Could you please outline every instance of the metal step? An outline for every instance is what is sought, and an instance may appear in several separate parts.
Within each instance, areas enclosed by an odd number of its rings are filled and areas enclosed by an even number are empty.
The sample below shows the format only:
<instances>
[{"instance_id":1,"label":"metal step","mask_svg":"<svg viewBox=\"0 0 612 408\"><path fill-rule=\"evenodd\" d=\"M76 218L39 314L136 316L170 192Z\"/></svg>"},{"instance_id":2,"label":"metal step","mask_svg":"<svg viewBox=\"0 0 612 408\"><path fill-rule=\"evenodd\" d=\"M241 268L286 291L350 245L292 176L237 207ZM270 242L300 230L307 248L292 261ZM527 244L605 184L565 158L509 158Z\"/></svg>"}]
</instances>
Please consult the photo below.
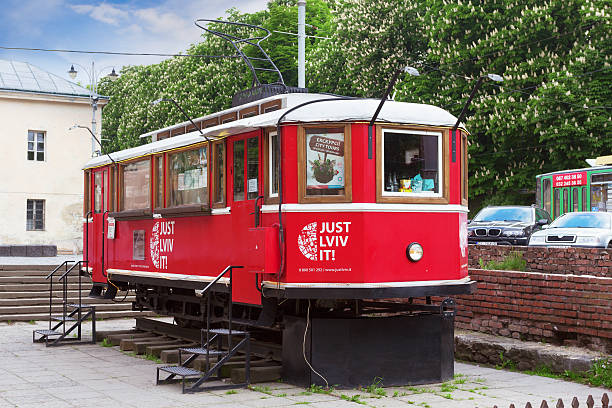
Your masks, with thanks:
<instances>
[{"instance_id":1,"label":"metal step","mask_svg":"<svg viewBox=\"0 0 612 408\"><path fill-rule=\"evenodd\" d=\"M206 354L213 355L218 355L227 354L223 351L206 349L201 347L193 347L191 348L180 348L179 350L182 352L191 354L206 355Z\"/></svg>"},{"instance_id":2,"label":"metal step","mask_svg":"<svg viewBox=\"0 0 612 408\"><path fill-rule=\"evenodd\" d=\"M51 320L58 321L74 321L78 320L74 317L68 316L53 316L52 315Z\"/></svg>"},{"instance_id":3,"label":"metal step","mask_svg":"<svg viewBox=\"0 0 612 408\"><path fill-rule=\"evenodd\" d=\"M221 328L217 329L210 329L209 332L215 334L225 335L229 335L230 334L229 329ZM231 333L233 335L244 335L248 332L237 330L232 330Z\"/></svg>"},{"instance_id":4,"label":"metal step","mask_svg":"<svg viewBox=\"0 0 612 408\"><path fill-rule=\"evenodd\" d=\"M0 299L8 299L31 298L46 298L48 303L49 296L49 292L48 285L46 289L36 290L32 290L30 285L25 286L21 285L19 290L9 291L4 292L0 290ZM66 294L70 297L78 297L80 291L76 290L69 290ZM53 298L62 298L63 294L62 295L61 289L56 291L54 286L54 291ZM81 292L83 298L86 298L89 292L89 288L83 288Z\"/></svg>"},{"instance_id":5,"label":"metal step","mask_svg":"<svg viewBox=\"0 0 612 408\"><path fill-rule=\"evenodd\" d=\"M205 373L187 367L179 366L167 366L165 367L158 367L158 371L163 371L172 374L184 377L191 376L201 376Z\"/></svg>"},{"instance_id":6,"label":"metal step","mask_svg":"<svg viewBox=\"0 0 612 408\"><path fill-rule=\"evenodd\" d=\"M47 330L41 329L37 330L34 330L34 332L43 336L49 337L52 336L58 336L63 335L61 334L63 333L52 330L45 329Z\"/></svg>"},{"instance_id":7,"label":"metal step","mask_svg":"<svg viewBox=\"0 0 612 408\"><path fill-rule=\"evenodd\" d=\"M31 291L45 291L49 294L49 284L44 284L6 284L0 285L0 292L8 292ZM68 283L67 286L69 291L78 291L79 287L78 283ZM53 289L61 293L63 286L61 283L57 284L54 281ZM81 290L89 290L91 285L90 283L83 283L81 286Z\"/></svg>"}]
</instances>

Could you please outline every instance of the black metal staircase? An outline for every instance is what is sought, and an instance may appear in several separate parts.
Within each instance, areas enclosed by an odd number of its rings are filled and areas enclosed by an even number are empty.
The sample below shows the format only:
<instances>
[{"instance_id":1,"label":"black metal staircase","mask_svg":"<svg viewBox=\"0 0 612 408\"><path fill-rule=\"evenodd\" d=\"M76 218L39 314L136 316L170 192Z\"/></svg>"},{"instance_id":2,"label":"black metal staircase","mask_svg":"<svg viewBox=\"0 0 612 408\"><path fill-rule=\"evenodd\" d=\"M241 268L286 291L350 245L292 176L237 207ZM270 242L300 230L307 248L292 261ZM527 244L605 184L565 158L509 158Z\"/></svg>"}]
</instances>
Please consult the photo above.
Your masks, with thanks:
<instances>
[{"instance_id":1,"label":"black metal staircase","mask_svg":"<svg viewBox=\"0 0 612 408\"><path fill-rule=\"evenodd\" d=\"M96 325L95 310L95 306L84 304L82 302L82 291L81 270L83 265L88 263L88 261L65 261L48 274L45 279L49 280L49 328L33 330L33 342L43 342L48 346L55 346L68 343L82 342L82 323L91 318L92 332L92 339L86 343L95 343ZM52 313L54 302L53 282L55 276L63 267L64 273L57 278L57 282L61 285L62 297L61 295L62 314L55 317ZM78 303L68 303L68 278L75 269L78 274ZM76 329L76 337L66 337Z\"/></svg>"},{"instance_id":2,"label":"black metal staircase","mask_svg":"<svg viewBox=\"0 0 612 408\"><path fill-rule=\"evenodd\" d=\"M250 335L249 331L232 330L232 281L233 269L243 268L243 266L230 266L225 269L200 292L202 296L207 295L206 322L206 328L201 330L201 347L179 348L179 366L157 367L156 385L181 381L183 394L217 389L225 389L247 387L250 383ZM211 305L210 296L211 290L229 271L228 296L228 328L210 328L211 314ZM220 368L241 350L245 353L245 382L238 384L225 384L203 385L209 381L220 380ZM201 371L190 368L189 366L198 356L206 356L206 371ZM223 336L227 336L227 350L223 350ZM160 379L160 371L169 374L165 379ZM211 366L210 356L216 356L216 362ZM233 344L233 335L240 338L237 343ZM183 361L182 353L191 355ZM193 380L193 384L187 385L187 380Z\"/></svg>"}]
</instances>

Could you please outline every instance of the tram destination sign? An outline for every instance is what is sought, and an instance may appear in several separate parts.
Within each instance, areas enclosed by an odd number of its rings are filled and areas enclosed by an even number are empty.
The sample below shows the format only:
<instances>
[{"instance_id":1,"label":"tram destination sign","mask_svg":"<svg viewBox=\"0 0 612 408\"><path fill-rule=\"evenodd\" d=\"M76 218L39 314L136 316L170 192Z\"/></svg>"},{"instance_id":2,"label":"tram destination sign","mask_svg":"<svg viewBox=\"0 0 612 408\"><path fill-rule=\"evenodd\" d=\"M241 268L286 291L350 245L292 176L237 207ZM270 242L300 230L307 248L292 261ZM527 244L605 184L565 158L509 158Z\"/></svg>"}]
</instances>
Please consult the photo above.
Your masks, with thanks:
<instances>
[{"instance_id":1,"label":"tram destination sign","mask_svg":"<svg viewBox=\"0 0 612 408\"><path fill-rule=\"evenodd\" d=\"M553 177L553 187L555 188L562 187L581 186L587 184L587 172L575 172L573 173L567 173L555 175Z\"/></svg>"}]
</instances>

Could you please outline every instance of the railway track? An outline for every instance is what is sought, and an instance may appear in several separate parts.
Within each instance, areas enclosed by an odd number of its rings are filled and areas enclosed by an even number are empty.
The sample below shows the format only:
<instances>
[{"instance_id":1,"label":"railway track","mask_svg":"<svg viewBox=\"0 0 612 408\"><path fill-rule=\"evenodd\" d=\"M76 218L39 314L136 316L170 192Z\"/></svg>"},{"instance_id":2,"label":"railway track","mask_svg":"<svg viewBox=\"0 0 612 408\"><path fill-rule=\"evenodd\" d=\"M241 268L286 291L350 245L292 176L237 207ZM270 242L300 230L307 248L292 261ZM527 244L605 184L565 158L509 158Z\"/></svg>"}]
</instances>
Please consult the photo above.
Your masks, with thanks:
<instances>
[{"instance_id":1,"label":"railway track","mask_svg":"<svg viewBox=\"0 0 612 408\"><path fill-rule=\"evenodd\" d=\"M179 364L179 348L200 346L202 333L200 329L180 327L172 324L145 318L136 318L136 324L134 329L113 331L96 331L96 341L107 347L118 347L121 351L145 357L159 363L172 364ZM279 332L262 329L256 329L252 332L251 349L251 383L276 381L280 379L282 366L281 347ZM237 355L221 368L221 376L235 383L244 382L245 372L244 366L245 360L245 355ZM206 362L205 357L197 357L189 367L204 372ZM183 361L190 357L190 354L182 353ZM210 356L211 362L215 362L216 356Z\"/></svg>"}]
</instances>

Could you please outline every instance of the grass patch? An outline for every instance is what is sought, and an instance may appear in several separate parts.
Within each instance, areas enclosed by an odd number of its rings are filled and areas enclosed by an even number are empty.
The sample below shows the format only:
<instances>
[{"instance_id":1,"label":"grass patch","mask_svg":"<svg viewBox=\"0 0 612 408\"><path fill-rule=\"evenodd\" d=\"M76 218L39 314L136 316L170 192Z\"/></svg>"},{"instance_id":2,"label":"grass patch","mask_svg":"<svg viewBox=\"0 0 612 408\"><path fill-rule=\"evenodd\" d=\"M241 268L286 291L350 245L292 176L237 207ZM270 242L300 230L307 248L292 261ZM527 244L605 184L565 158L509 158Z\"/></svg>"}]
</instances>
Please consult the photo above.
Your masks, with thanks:
<instances>
[{"instance_id":1,"label":"grass patch","mask_svg":"<svg viewBox=\"0 0 612 408\"><path fill-rule=\"evenodd\" d=\"M503 352L500 352L499 355L500 360L500 364L495 366L498 369L505 369L513 371L516 371L516 363L510 359L504 357Z\"/></svg>"},{"instance_id":2,"label":"grass patch","mask_svg":"<svg viewBox=\"0 0 612 408\"><path fill-rule=\"evenodd\" d=\"M249 386L248 388L253 391L259 392L262 393L269 395L273 395L271 390L269 387L265 386Z\"/></svg>"},{"instance_id":3,"label":"grass patch","mask_svg":"<svg viewBox=\"0 0 612 408\"><path fill-rule=\"evenodd\" d=\"M481 257L479 260L479 264L481 269L492 270L503 270L522 271L526 271L526 262L523 258L523 253L519 251L513 251L501 261L491 260L485 264Z\"/></svg>"},{"instance_id":4,"label":"grass patch","mask_svg":"<svg viewBox=\"0 0 612 408\"><path fill-rule=\"evenodd\" d=\"M608 358L604 358L596 361L587 372L577 372L565 370L562 374L554 373L550 367L546 366L541 366L533 370L524 371L527 374L541 376L551 378L561 379L594 386L601 386L612 390L612 359Z\"/></svg>"},{"instance_id":5,"label":"grass patch","mask_svg":"<svg viewBox=\"0 0 612 408\"><path fill-rule=\"evenodd\" d=\"M277 394L276 397L285 397L288 395L285 393L280 393L282 394Z\"/></svg>"},{"instance_id":6,"label":"grass patch","mask_svg":"<svg viewBox=\"0 0 612 408\"><path fill-rule=\"evenodd\" d=\"M365 391L376 396L383 397L387 395L386 391L382 387L382 378L378 377L376 377L373 382L372 384L365 388Z\"/></svg>"},{"instance_id":7,"label":"grass patch","mask_svg":"<svg viewBox=\"0 0 612 408\"><path fill-rule=\"evenodd\" d=\"M327 388L313 384L307 389L308 392L316 394L325 394L329 395L330 394L334 391L334 387L332 386L328 388Z\"/></svg>"},{"instance_id":8,"label":"grass patch","mask_svg":"<svg viewBox=\"0 0 612 408\"><path fill-rule=\"evenodd\" d=\"M237 391L235 390L229 390L224 394L229 395L237 394Z\"/></svg>"},{"instance_id":9,"label":"grass patch","mask_svg":"<svg viewBox=\"0 0 612 408\"><path fill-rule=\"evenodd\" d=\"M297 402L293 405L304 405L311 404L310 402Z\"/></svg>"},{"instance_id":10,"label":"grass patch","mask_svg":"<svg viewBox=\"0 0 612 408\"><path fill-rule=\"evenodd\" d=\"M36 323L36 321L35 320L31 320L27 322L30 324L33 325L37 324Z\"/></svg>"},{"instance_id":11,"label":"grass patch","mask_svg":"<svg viewBox=\"0 0 612 408\"><path fill-rule=\"evenodd\" d=\"M348 396L344 394L343 394L339 397L342 399L347 401L356 403L364 405L368 405L365 402L360 399L360 395L358 394L354 395L351 397Z\"/></svg>"},{"instance_id":12,"label":"grass patch","mask_svg":"<svg viewBox=\"0 0 612 408\"><path fill-rule=\"evenodd\" d=\"M108 338L104 338L101 343L101 346L104 347L111 347L113 346L111 342Z\"/></svg>"},{"instance_id":13,"label":"grass patch","mask_svg":"<svg viewBox=\"0 0 612 408\"><path fill-rule=\"evenodd\" d=\"M158 364L160 364L162 363L161 359L156 356L152 354L145 354L144 357L147 360L152 361Z\"/></svg>"}]
</instances>

